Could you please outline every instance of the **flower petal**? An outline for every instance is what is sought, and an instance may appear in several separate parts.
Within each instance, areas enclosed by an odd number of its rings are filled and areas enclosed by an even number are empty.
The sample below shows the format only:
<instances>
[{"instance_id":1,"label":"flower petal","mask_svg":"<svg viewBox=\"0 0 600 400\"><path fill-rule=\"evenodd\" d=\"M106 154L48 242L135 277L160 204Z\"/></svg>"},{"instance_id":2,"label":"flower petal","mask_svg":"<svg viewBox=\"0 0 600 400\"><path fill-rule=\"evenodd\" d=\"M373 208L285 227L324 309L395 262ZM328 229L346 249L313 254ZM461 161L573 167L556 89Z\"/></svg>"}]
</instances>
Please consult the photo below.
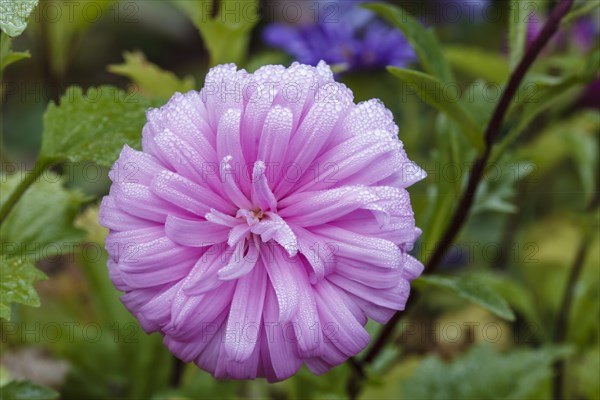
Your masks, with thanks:
<instances>
[{"instance_id":1,"label":"flower petal","mask_svg":"<svg viewBox=\"0 0 600 400\"><path fill-rule=\"evenodd\" d=\"M344 303L344 301L336 291L335 286L331 285L327 280L321 280L315 287L315 291L318 304L318 309L320 318L322 325L322 329L325 339L332 343L348 357L352 356L363 350L369 342L369 336L363 326L358 322Z\"/></svg>"},{"instance_id":2,"label":"flower petal","mask_svg":"<svg viewBox=\"0 0 600 400\"><path fill-rule=\"evenodd\" d=\"M193 220L185 219L170 215L165 222L165 234L174 242L181 245L195 247L203 247L219 243L226 243L230 229L221 225L215 224L209 221Z\"/></svg>"},{"instance_id":3,"label":"flower petal","mask_svg":"<svg viewBox=\"0 0 600 400\"><path fill-rule=\"evenodd\" d=\"M294 276L290 271L292 269L302 267L298 257L291 258L278 247L274 247L263 246L261 253L261 257L269 277L270 282L274 290L275 290L279 313L278 318L278 322L282 323L290 321L295 315L298 309L299 299L299 292L298 283Z\"/></svg>"},{"instance_id":4,"label":"flower petal","mask_svg":"<svg viewBox=\"0 0 600 400\"><path fill-rule=\"evenodd\" d=\"M237 362L241 362L250 358L254 351L258 341L258 337L254 337L246 334L249 329L254 329L254 327L260 327L267 281L267 277L262 265L257 265L250 273L238 280L232 302L227 324L224 348L228 358Z\"/></svg>"},{"instance_id":5,"label":"flower petal","mask_svg":"<svg viewBox=\"0 0 600 400\"><path fill-rule=\"evenodd\" d=\"M209 291L213 290L222 285L224 281L218 278L217 271L223 267L231 256L230 252L223 251L223 244L218 244L210 247L198 260L186 278L183 287L184 292L189 296L197 296Z\"/></svg>"},{"instance_id":6,"label":"flower petal","mask_svg":"<svg viewBox=\"0 0 600 400\"><path fill-rule=\"evenodd\" d=\"M266 348L261 350L267 354L269 359L268 361L272 367L276 380L283 380L295 374L299 369L302 363L296 354L296 341L288 336L290 332L294 332L290 323L282 324L280 302L272 287L269 285L266 296L264 308L264 321L263 342L267 344Z\"/></svg>"},{"instance_id":7,"label":"flower petal","mask_svg":"<svg viewBox=\"0 0 600 400\"><path fill-rule=\"evenodd\" d=\"M246 275L253 269L259 258L259 248L253 239L246 241L242 241L238 243L228 264L218 271L218 277L222 280L231 280L240 278ZM245 252L246 242L247 244L247 252Z\"/></svg>"},{"instance_id":8,"label":"flower petal","mask_svg":"<svg viewBox=\"0 0 600 400\"><path fill-rule=\"evenodd\" d=\"M152 193L170 203L188 211L196 215L203 216L212 209L216 209L222 212L229 213L235 212L236 208L233 203L225 199L217 193L207 189L182 176L169 171L163 171L153 178L150 188Z\"/></svg>"},{"instance_id":9,"label":"flower petal","mask_svg":"<svg viewBox=\"0 0 600 400\"><path fill-rule=\"evenodd\" d=\"M276 212L277 206L277 202L269 186L265 173L266 167L264 161L255 161L252 178L252 189L251 194L252 202L258 205L262 211L272 210Z\"/></svg>"},{"instance_id":10,"label":"flower petal","mask_svg":"<svg viewBox=\"0 0 600 400\"><path fill-rule=\"evenodd\" d=\"M111 196L104 196L99 209L99 223L105 227L115 231L123 231L132 230L154 226L156 225L154 222L132 215L121 209L117 206L115 198Z\"/></svg>"}]
</instances>

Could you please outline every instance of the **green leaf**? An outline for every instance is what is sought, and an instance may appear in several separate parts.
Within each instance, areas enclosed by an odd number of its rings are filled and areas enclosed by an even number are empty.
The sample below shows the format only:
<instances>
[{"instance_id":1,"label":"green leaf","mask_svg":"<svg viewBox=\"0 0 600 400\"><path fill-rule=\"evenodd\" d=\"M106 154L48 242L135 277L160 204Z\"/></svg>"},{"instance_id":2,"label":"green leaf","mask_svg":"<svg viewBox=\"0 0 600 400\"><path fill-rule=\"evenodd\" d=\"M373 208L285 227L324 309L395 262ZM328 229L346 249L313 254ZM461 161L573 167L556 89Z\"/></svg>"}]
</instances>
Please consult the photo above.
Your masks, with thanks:
<instances>
[{"instance_id":1,"label":"green leaf","mask_svg":"<svg viewBox=\"0 0 600 400\"><path fill-rule=\"evenodd\" d=\"M566 135L565 140L568 149L576 166L583 190L586 202L589 202L597 189L595 175L598 174L598 146L599 142L597 136L584 135L578 134Z\"/></svg>"},{"instance_id":2,"label":"green leaf","mask_svg":"<svg viewBox=\"0 0 600 400\"><path fill-rule=\"evenodd\" d=\"M573 398L590 399L596 399L600 398L600 381L596 375L600 368L600 346L596 345L585 350L582 356L567 365L567 374L566 381L572 384L577 393L573 395ZM573 393L568 389L568 393Z\"/></svg>"},{"instance_id":3,"label":"green leaf","mask_svg":"<svg viewBox=\"0 0 600 400\"><path fill-rule=\"evenodd\" d=\"M413 375L403 381L401 387L403 398L418 399L511 399L548 398L550 382L553 375L552 370L553 362L568 355L570 351L566 348L549 347L536 350L516 350L506 354L496 353L490 346L483 345L473 347L465 354L456 358L450 364L435 356L431 355L425 358L418 367Z\"/></svg>"},{"instance_id":4,"label":"green leaf","mask_svg":"<svg viewBox=\"0 0 600 400\"><path fill-rule=\"evenodd\" d=\"M455 205L459 199L467 170L459 169L459 174L449 179L443 178L428 187L427 200L428 207L422 222L423 234L421 239L422 247L422 254L432 254L449 222ZM446 165L455 166L462 165L466 159L472 159L474 151L469 145L459 126L451 120L443 113L438 113L435 130L435 148L432 152L432 158L436 165Z\"/></svg>"},{"instance_id":5,"label":"green leaf","mask_svg":"<svg viewBox=\"0 0 600 400\"><path fill-rule=\"evenodd\" d=\"M400 7L383 3L371 3L363 5L364 7L375 12L384 19L401 30L415 51L424 70L428 73L444 83L449 83L453 81L453 76L449 65L443 54L440 44L432 29L425 28L420 22Z\"/></svg>"},{"instance_id":6,"label":"green leaf","mask_svg":"<svg viewBox=\"0 0 600 400\"><path fill-rule=\"evenodd\" d=\"M450 46L445 48L445 55L451 65L455 68L467 74L476 78L481 78L491 83L495 83L499 84L507 81L510 71L505 58L497 53L473 47Z\"/></svg>"},{"instance_id":7,"label":"green leaf","mask_svg":"<svg viewBox=\"0 0 600 400\"><path fill-rule=\"evenodd\" d=\"M226 63L235 63L240 66L246 59L251 30L259 21L260 17L258 13L259 5L259 0L220 0L219 5L219 11L214 18L211 17L212 9L211 2L202 1L174 0L174 4L187 14L200 32L206 47L210 55L210 66Z\"/></svg>"},{"instance_id":8,"label":"green leaf","mask_svg":"<svg viewBox=\"0 0 600 400\"><path fill-rule=\"evenodd\" d=\"M73 227L73 222L82 204L87 199L77 191L64 189L63 184L64 180L60 176L46 171L24 194L3 223L0 229L0 240L3 256L17 257L26 256L38 260L44 257L51 257L57 254L65 254L74 244L79 242L83 236L83 231ZM2 192L0 199L2 205L20 181L18 174L7 177L3 176L0 185Z\"/></svg>"},{"instance_id":9,"label":"green leaf","mask_svg":"<svg viewBox=\"0 0 600 400\"><path fill-rule=\"evenodd\" d=\"M579 75L569 77L555 84L535 84L532 86L533 94L527 98L522 98L520 104L522 104L522 110L518 123L509 133L507 137L518 135L542 112L546 110L560 100L562 96L566 94L568 90L576 85L585 83L588 79L584 76Z\"/></svg>"},{"instance_id":10,"label":"green leaf","mask_svg":"<svg viewBox=\"0 0 600 400\"><path fill-rule=\"evenodd\" d=\"M493 165L493 169L489 170L490 179L484 179L480 184L477 190L476 197L471 213L474 215L487 211L502 213L516 213L518 210L511 200L515 194L515 186L518 182L531 174L536 170L534 165L529 161L506 163L498 165Z\"/></svg>"},{"instance_id":11,"label":"green leaf","mask_svg":"<svg viewBox=\"0 0 600 400\"><path fill-rule=\"evenodd\" d=\"M477 124L469 115L462 105L459 99L447 96L444 84L432 76L418 71L411 70L394 67L388 67L388 71L408 84L408 89L412 90L425 102L443 112L457 123L461 127L463 132L473 147L481 152L484 148L483 133Z\"/></svg>"},{"instance_id":12,"label":"green leaf","mask_svg":"<svg viewBox=\"0 0 600 400\"><path fill-rule=\"evenodd\" d=\"M566 15L563 19L561 23L561 27L568 25L578 19L592 12L597 8L600 7L600 2L594 1L584 1L581 5L575 8Z\"/></svg>"},{"instance_id":13,"label":"green leaf","mask_svg":"<svg viewBox=\"0 0 600 400\"><path fill-rule=\"evenodd\" d=\"M528 20L527 13L523 7L529 5L519 1L510 1L509 26L509 64L510 70L514 70L521 60L525 50L528 25Z\"/></svg>"},{"instance_id":14,"label":"green leaf","mask_svg":"<svg viewBox=\"0 0 600 400\"><path fill-rule=\"evenodd\" d=\"M39 299L33 287L35 281L45 279L45 275L35 268L35 262L43 258L68 254L72 252L83 236L83 231L73 227L73 222L78 211L85 198L79 192L65 189L61 177L53 173L47 172L27 190L8 216L0 228L0 256L2 260L0 295L2 302L0 309L0 316L9 320L10 314L9 304L14 302L32 306L39 306ZM1 176L0 189L0 206L4 203L20 181L18 175Z\"/></svg>"},{"instance_id":15,"label":"green leaf","mask_svg":"<svg viewBox=\"0 0 600 400\"><path fill-rule=\"evenodd\" d=\"M58 399L59 393L52 389L41 385L35 384L27 380L23 380L19 381L13 381L0 388L0 397L4 400L51 400Z\"/></svg>"},{"instance_id":16,"label":"green leaf","mask_svg":"<svg viewBox=\"0 0 600 400\"><path fill-rule=\"evenodd\" d=\"M0 387L4 386L12 381L11 375L9 370L2 365L0 365Z\"/></svg>"},{"instance_id":17,"label":"green leaf","mask_svg":"<svg viewBox=\"0 0 600 400\"><path fill-rule=\"evenodd\" d=\"M14 37L18 36L27 28L27 21L31 13L38 3L38 0L2 0L0 3L0 29L9 36Z\"/></svg>"},{"instance_id":18,"label":"green leaf","mask_svg":"<svg viewBox=\"0 0 600 400\"><path fill-rule=\"evenodd\" d=\"M123 22L131 24L137 17L138 6L131 2L121 2L123 9L110 9L116 0L78 0L70 3L61 4L59 10L63 11L63 17L54 19L51 23L44 24L44 31L37 33L46 41L42 45L47 46L49 57L49 64L52 71L56 76L64 78L70 63L81 46L85 34L94 24L99 22L104 18L109 19L113 22Z\"/></svg>"},{"instance_id":19,"label":"green leaf","mask_svg":"<svg viewBox=\"0 0 600 400\"><path fill-rule=\"evenodd\" d=\"M543 326L542 321L534 293L529 289L525 283L520 280L510 276L496 273L483 273L477 275L477 279L481 280L508 301L511 307L525 319L529 323L541 328ZM546 333L543 329L539 329L536 334L540 340L547 340Z\"/></svg>"},{"instance_id":20,"label":"green leaf","mask_svg":"<svg viewBox=\"0 0 600 400\"><path fill-rule=\"evenodd\" d=\"M433 275L420 277L416 282L417 286L430 286L447 289L452 291L462 298L477 304L488 310L498 316L509 321L513 321L515 317L506 300L478 279L470 277L452 277Z\"/></svg>"},{"instance_id":21,"label":"green leaf","mask_svg":"<svg viewBox=\"0 0 600 400\"><path fill-rule=\"evenodd\" d=\"M587 63L582 70L564 77L556 79L542 77L536 81L533 81L528 84L529 87L525 93L519 97L509 110L509 117L518 112L518 117L516 125L512 127L503 139L494 147L490 161L491 163L496 162L507 149L534 120L542 112L553 106L564 97L568 96L573 89L594 80L597 72L597 66L600 62L600 49L598 49L591 54Z\"/></svg>"},{"instance_id":22,"label":"green leaf","mask_svg":"<svg viewBox=\"0 0 600 400\"><path fill-rule=\"evenodd\" d=\"M539 133L535 139L519 147L513 156L516 161L527 161L536 168L536 175L541 176L550 173L564 160L569 156L572 150L570 143L585 139L574 139L569 137L577 135L594 137L600 129L600 112L593 110L584 110L568 118L551 124ZM587 168L594 170L594 164L588 164ZM592 145L590 151L596 148ZM539 149L545 149L541 152Z\"/></svg>"},{"instance_id":23,"label":"green leaf","mask_svg":"<svg viewBox=\"0 0 600 400\"><path fill-rule=\"evenodd\" d=\"M90 160L104 166L111 166L117 158L123 145L127 144L134 148L140 148L142 128L146 120L145 112L149 107L161 105L162 101L145 98L134 92L127 93L111 86L103 86L96 88L91 88L85 94L80 87L70 87L60 101L60 105L50 103L44 115L44 133L42 139L41 159L54 159L76 161Z\"/></svg>"},{"instance_id":24,"label":"green leaf","mask_svg":"<svg viewBox=\"0 0 600 400\"><path fill-rule=\"evenodd\" d=\"M0 34L0 71L4 70L7 66L11 64L20 60L30 58L30 54L28 51L22 52L13 52L11 49L11 45L12 39L4 34Z\"/></svg>"},{"instance_id":25,"label":"green leaf","mask_svg":"<svg viewBox=\"0 0 600 400\"><path fill-rule=\"evenodd\" d=\"M32 306L39 306L39 299L32 285L36 280L45 279L45 275L35 268L35 262L40 259L72 252L84 233L73 227L72 223L84 199L78 192L67 190L62 187L63 180L56 174L46 173L27 190L0 228L0 239L2 263L2 284L0 292L2 299L1 316L8 319L10 315L9 303L16 302ZM17 186L20 180L17 174L9 177L3 176L1 186L0 205L4 204L10 194Z\"/></svg>"},{"instance_id":26,"label":"green leaf","mask_svg":"<svg viewBox=\"0 0 600 400\"><path fill-rule=\"evenodd\" d=\"M195 79L191 76L187 76L181 80L173 73L162 69L154 64L148 62L143 53L139 52L125 52L123 55L125 62L121 64L110 65L107 71L130 78L148 97L159 97L164 99L168 99L176 92L184 93L195 88Z\"/></svg>"},{"instance_id":27,"label":"green leaf","mask_svg":"<svg viewBox=\"0 0 600 400\"><path fill-rule=\"evenodd\" d=\"M39 308L40 300L36 291L33 285L36 281L47 279L46 275L35 267L34 261L29 259L16 257L8 258L2 255L0 269L0 317L10 321L11 313L11 304L16 303Z\"/></svg>"}]
</instances>

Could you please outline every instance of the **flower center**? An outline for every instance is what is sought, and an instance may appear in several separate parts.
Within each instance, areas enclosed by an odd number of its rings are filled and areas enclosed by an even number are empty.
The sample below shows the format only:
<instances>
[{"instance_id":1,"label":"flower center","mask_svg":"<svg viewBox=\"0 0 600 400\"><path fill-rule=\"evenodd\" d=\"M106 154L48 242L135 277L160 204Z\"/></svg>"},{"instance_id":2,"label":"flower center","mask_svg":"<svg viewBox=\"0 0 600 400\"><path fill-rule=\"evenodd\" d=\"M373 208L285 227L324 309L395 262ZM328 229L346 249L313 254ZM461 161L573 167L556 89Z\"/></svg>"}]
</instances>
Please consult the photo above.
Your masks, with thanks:
<instances>
[{"instance_id":1,"label":"flower center","mask_svg":"<svg viewBox=\"0 0 600 400\"><path fill-rule=\"evenodd\" d=\"M236 218L244 219L248 226L253 226L257 224L262 221L266 214L260 209L252 210L243 209L239 209L236 215Z\"/></svg>"},{"instance_id":2,"label":"flower center","mask_svg":"<svg viewBox=\"0 0 600 400\"><path fill-rule=\"evenodd\" d=\"M258 219L260 221L263 217L263 211L260 209L252 211L251 212L255 219Z\"/></svg>"}]
</instances>

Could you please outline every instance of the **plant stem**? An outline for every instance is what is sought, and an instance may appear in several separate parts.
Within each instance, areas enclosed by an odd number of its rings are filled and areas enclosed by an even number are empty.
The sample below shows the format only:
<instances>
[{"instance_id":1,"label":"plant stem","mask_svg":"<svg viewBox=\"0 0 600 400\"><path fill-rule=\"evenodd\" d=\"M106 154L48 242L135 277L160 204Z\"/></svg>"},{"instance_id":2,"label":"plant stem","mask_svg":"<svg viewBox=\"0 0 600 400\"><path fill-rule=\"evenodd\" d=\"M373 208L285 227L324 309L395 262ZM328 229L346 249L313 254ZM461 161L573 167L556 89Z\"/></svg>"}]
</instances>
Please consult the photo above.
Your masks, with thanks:
<instances>
[{"instance_id":1,"label":"plant stem","mask_svg":"<svg viewBox=\"0 0 600 400\"><path fill-rule=\"evenodd\" d=\"M436 269L440 263L448 248L453 242L465 223L473 203L477 189L482 179L485 168L490 157L494 140L500 129L509 106L527 72L542 50L558 29L563 18L573 5L574 0L561 0L550 15L543 28L534 41L529 47L521 60L512 74L500 100L496 107L485 132L485 150L477 159L471 171L466 189L453 216L438 245L426 265L425 272L430 273ZM376 358L390 338L400 320L399 312L396 312L379 334L375 341L373 346L359 366L371 362ZM416 303L412 300L408 305Z\"/></svg>"},{"instance_id":2,"label":"plant stem","mask_svg":"<svg viewBox=\"0 0 600 400\"><path fill-rule=\"evenodd\" d=\"M579 279L584 264L585 258L590 242L590 236L588 231L585 231L573 263L564 292L563 298L561 302L561 307L558 314L555 327L554 343L558 344L562 343L566 340L568 332L569 315L573 301L574 301L575 287ZM553 399L558 400L564 398L564 386L566 367L564 360L557 360L553 366L554 373L553 386ZM594 196L587 207L586 212L594 212L600 204L600 174L597 174L596 191Z\"/></svg>"},{"instance_id":3,"label":"plant stem","mask_svg":"<svg viewBox=\"0 0 600 400\"><path fill-rule=\"evenodd\" d=\"M33 170L28 172L25 177L16 188L9 196L5 203L0 208L0 226L1 226L13 208L27 190L43 173L54 161L46 159L44 160L38 160Z\"/></svg>"},{"instance_id":4,"label":"plant stem","mask_svg":"<svg viewBox=\"0 0 600 400\"><path fill-rule=\"evenodd\" d=\"M349 379L347 382L346 390L348 394L348 398L351 400L355 400L357 399L361 389L362 380L365 378L365 372L361 364L358 360L353 357L351 357L348 362L352 369L352 375L356 377L356 379Z\"/></svg>"},{"instance_id":5,"label":"plant stem","mask_svg":"<svg viewBox=\"0 0 600 400\"><path fill-rule=\"evenodd\" d=\"M569 316L569 312L572 304L575 290L575 286L577 282L583 266L586 252L589 245L589 239L586 235L582 241L577 252L573 265L571 269L562 302L560 311L556 322L554 342L558 345L566 340ZM565 360L558 360L553 366L554 373L553 386L553 399L558 400L563 399L565 371Z\"/></svg>"},{"instance_id":6,"label":"plant stem","mask_svg":"<svg viewBox=\"0 0 600 400\"><path fill-rule=\"evenodd\" d=\"M562 0L553 11L540 33L528 49L520 63L512 74L500 100L496 107L485 132L485 150L476 160L470 175L467 186L456 211L447 229L426 266L426 270L430 272L436 269L447 250L459 233L467 218L474 201L477 189L481 181L486 166L490 156L494 140L501 127L508 108L522 81L531 66L547 43L559 28L561 19L567 14L572 5L574 0Z\"/></svg>"}]
</instances>

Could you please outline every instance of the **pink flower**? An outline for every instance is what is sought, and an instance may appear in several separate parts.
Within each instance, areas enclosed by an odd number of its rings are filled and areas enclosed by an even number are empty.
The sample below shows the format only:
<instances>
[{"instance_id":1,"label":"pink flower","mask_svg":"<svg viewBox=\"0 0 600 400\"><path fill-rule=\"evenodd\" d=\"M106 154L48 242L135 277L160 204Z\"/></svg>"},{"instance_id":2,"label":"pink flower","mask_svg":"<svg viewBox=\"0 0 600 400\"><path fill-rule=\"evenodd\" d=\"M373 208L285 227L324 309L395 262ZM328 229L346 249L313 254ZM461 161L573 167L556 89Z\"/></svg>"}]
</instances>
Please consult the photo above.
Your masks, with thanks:
<instances>
[{"instance_id":1,"label":"pink flower","mask_svg":"<svg viewBox=\"0 0 600 400\"><path fill-rule=\"evenodd\" d=\"M149 110L143 133L143 152L124 147L110 174L113 184L100 209L100 223L111 230L106 240L110 276L116 287L125 292L121 299L147 332L159 331L171 352L185 362L193 362L218 378L283 380L297 372L303 362L318 375L363 350L370 340L364 327L368 317L385 324L395 311L403 309L409 293L409 281L418 276L424 267L407 253L419 235L406 188L426 175L406 156L391 113L377 99L354 105L351 90L334 80L330 69L323 61L316 67L296 63L288 68L270 65L250 74L232 64L214 67L207 75L205 86L200 92L177 93L164 107Z\"/></svg>"}]
</instances>

